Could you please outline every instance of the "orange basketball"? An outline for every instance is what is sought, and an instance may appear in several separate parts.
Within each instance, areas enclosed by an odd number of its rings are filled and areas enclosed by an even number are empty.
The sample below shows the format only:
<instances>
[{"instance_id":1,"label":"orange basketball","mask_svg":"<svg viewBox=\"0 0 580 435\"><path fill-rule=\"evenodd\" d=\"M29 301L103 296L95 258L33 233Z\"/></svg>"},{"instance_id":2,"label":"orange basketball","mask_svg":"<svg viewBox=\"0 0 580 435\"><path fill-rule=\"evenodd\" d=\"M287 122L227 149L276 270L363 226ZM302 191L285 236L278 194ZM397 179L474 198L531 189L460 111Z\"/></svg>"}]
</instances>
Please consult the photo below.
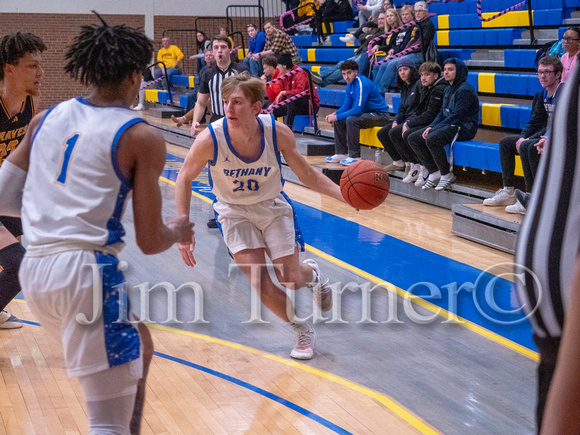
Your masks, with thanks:
<instances>
[{"instance_id":1,"label":"orange basketball","mask_svg":"<svg viewBox=\"0 0 580 435\"><path fill-rule=\"evenodd\" d=\"M352 206L357 209L373 209L382 203L386 198L389 192L390 184L390 180L386 171L379 164L366 160L362 160L348 166L341 176L340 185L341 193L344 199Z\"/></svg>"}]
</instances>

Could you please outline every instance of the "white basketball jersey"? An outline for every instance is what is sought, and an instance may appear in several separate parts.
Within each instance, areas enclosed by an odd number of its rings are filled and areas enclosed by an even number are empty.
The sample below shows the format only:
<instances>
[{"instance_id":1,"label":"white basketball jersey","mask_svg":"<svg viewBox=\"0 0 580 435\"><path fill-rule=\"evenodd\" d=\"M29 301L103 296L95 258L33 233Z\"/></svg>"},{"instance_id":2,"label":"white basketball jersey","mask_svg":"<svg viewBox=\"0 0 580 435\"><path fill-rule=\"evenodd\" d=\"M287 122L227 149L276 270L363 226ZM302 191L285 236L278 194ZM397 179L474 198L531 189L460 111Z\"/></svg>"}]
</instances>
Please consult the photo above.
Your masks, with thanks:
<instances>
[{"instance_id":1,"label":"white basketball jersey","mask_svg":"<svg viewBox=\"0 0 580 435\"><path fill-rule=\"evenodd\" d=\"M250 160L239 155L232 146L228 132L226 117L213 123L209 127L214 143L214 160L210 164L210 171L212 190L219 202L230 204L248 205L275 198L279 195L283 188L283 180L281 174L280 154L277 148L275 121L273 115L258 115L258 120L261 132L261 152L258 158L254 160Z\"/></svg>"},{"instance_id":2,"label":"white basketball jersey","mask_svg":"<svg viewBox=\"0 0 580 435\"><path fill-rule=\"evenodd\" d=\"M117 147L119 139L124 131L137 123L145 121L127 107L96 107L81 98L66 101L49 110L32 138L29 169L23 195L22 221L25 234L31 246L38 246L65 243L84 242L100 246L111 245L121 242L125 233L121 221L127 196L132 188L129 181L120 172L117 163Z\"/></svg>"}]
</instances>

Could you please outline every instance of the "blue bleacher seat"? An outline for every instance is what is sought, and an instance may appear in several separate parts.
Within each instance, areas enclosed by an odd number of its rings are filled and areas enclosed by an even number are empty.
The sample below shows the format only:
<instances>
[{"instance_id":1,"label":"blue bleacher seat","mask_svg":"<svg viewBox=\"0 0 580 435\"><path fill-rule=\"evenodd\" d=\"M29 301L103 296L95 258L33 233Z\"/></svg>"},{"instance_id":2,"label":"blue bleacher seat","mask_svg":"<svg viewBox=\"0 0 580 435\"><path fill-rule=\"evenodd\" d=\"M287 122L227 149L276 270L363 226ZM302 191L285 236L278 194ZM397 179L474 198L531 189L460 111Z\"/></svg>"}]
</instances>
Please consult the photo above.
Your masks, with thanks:
<instances>
[{"instance_id":1,"label":"blue bleacher seat","mask_svg":"<svg viewBox=\"0 0 580 435\"><path fill-rule=\"evenodd\" d=\"M536 56L537 50L535 49L506 49L504 53L505 67L514 68L534 68L534 61Z\"/></svg>"},{"instance_id":2,"label":"blue bleacher seat","mask_svg":"<svg viewBox=\"0 0 580 435\"><path fill-rule=\"evenodd\" d=\"M179 98L179 103L180 107L184 108L184 110L187 106L188 97L187 94L181 94Z\"/></svg>"}]
</instances>

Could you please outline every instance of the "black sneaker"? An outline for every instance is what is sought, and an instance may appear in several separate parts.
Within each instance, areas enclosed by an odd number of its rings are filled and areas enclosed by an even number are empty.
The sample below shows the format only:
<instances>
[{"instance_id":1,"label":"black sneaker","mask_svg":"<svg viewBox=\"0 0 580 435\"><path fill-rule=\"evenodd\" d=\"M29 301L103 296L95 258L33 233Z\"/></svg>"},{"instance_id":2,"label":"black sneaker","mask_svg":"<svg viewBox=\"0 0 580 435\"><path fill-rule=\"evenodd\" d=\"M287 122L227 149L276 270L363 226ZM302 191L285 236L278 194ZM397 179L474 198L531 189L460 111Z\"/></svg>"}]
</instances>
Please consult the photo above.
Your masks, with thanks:
<instances>
[{"instance_id":1,"label":"black sneaker","mask_svg":"<svg viewBox=\"0 0 580 435\"><path fill-rule=\"evenodd\" d=\"M515 195L517 199L526 210L528 207L530 197L530 193L524 192L518 189L515 189Z\"/></svg>"},{"instance_id":2,"label":"black sneaker","mask_svg":"<svg viewBox=\"0 0 580 435\"><path fill-rule=\"evenodd\" d=\"M312 71L311 74L312 82L318 85L321 85L322 81L322 78L318 72L316 72Z\"/></svg>"},{"instance_id":3,"label":"black sneaker","mask_svg":"<svg viewBox=\"0 0 580 435\"><path fill-rule=\"evenodd\" d=\"M218 228L218 225L216 219L210 219L207 223L207 227L210 228Z\"/></svg>"}]
</instances>

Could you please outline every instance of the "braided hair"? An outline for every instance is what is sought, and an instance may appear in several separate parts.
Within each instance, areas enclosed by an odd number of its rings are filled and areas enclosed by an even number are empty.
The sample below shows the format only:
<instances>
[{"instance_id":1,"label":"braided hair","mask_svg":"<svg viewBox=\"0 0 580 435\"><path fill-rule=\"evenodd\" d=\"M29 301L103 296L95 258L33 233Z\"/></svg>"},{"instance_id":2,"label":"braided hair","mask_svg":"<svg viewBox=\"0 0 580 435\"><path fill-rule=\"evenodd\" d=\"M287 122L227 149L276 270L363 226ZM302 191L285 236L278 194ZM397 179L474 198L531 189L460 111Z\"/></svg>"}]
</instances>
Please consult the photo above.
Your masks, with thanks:
<instances>
[{"instance_id":1,"label":"braided hair","mask_svg":"<svg viewBox=\"0 0 580 435\"><path fill-rule=\"evenodd\" d=\"M17 65L19 60L28 53L42 52L46 50L46 46L40 38L30 33L24 33L18 32L15 34L7 35L0 39L0 81L4 80L4 68L6 64Z\"/></svg>"},{"instance_id":2,"label":"braided hair","mask_svg":"<svg viewBox=\"0 0 580 435\"><path fill-rule=\"evenodd\" d=\"M110 26L102 19L100 15L93 11L101 21L103 25L82 26L80 34L76 37L68 49L65 55L66 64L64 70L74 79L79 79L82 84L87 86L91 85L100 86L104 85L113 86L117 85L125 78L136 72L140 72L144 70L151 60L153 53L153 42L139 29L135 29L125 25L115 26Z\"/></svg>"}]
</instances>

